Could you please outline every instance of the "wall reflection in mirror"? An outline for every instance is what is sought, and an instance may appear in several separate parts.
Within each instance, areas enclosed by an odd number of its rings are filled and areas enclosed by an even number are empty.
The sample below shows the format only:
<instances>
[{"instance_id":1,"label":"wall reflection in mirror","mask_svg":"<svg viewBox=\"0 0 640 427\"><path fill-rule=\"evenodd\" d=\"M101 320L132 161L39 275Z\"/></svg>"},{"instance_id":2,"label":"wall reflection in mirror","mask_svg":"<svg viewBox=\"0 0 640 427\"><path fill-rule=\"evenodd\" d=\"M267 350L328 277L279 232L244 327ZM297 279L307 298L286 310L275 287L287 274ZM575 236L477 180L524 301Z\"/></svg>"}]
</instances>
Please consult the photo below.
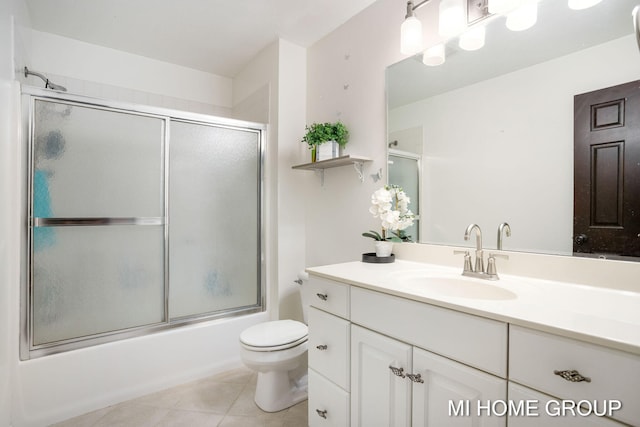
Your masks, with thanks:
<instances>
[{"instance_id":1,"label":"wall reflection in mirror","mask_svg":"<svg viewBox=\"0 0 640 427\"><path fill-rule=\"evenodd\" d=\"M412 205L419 214L416 229L410 233L418 242L462 246L468 245L463 238L465 228L471 223L478 223L484 232L486 248L496 248L498 226L507 221L513 233L502 240L503 250L570 255L574 253L574 96L640 79L640 57L631 13L639 0L605 0L589 9L570 10L566 1L544 0L539 3L537 24L528 30L516 32L506 29L504 16L486 19L486 45L478 51L462 51L454 39L446 43L446 63L436 67L425 66L419 53L387 68L389 184L398 184L413 193ZM618 257L605 247L592 256Z\"/></svg>"}]
</instances>

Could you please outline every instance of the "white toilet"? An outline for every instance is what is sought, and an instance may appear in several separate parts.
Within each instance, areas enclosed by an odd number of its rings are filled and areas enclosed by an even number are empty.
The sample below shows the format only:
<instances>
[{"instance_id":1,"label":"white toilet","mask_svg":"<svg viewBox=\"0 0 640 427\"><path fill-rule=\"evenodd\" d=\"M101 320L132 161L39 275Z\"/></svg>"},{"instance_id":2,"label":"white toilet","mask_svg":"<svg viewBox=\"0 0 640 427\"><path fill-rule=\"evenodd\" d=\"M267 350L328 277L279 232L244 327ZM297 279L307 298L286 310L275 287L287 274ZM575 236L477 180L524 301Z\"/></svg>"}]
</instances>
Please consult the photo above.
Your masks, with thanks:
<instances>
[{"instance_id":1,"label":"white toilet","mask_svg":"<svg viewBox=\"0 0 640 427\"><path fill-rule=\"evenodd\" d=\"M279 320L266 322L249 327L240 334L241 358L244 364L249 368L258 372L255 397L254 399L259 408L267 412L276 412L287 408L307 399L307 351L308 329L307 324L294 320ZM304 291L307 286L303 284L300 290L304 320L307 321L307 308L305 302Z\"/></svg>"}]
</instances>

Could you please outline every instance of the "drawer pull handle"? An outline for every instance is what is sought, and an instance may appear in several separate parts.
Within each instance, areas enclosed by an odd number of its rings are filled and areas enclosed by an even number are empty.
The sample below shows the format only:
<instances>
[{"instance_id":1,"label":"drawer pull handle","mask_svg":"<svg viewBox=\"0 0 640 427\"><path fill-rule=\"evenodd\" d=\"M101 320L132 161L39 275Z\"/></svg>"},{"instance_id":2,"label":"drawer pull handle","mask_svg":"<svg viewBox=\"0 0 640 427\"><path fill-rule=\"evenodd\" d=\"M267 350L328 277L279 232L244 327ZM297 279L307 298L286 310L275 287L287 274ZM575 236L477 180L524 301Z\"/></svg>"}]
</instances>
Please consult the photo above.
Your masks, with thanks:
<instances>
[{"instance_id":1,"label":"drawer pull handle","mask_svg":"<svg viewBox=\"0 0 640 427\"><path fill-rule=\"evenodd\" d=\"M327 410L324 410L316 409L317 415L324 419L327 419Z\"/></svg>"},{"instance_id":2,"label":"drawer pull handle","mask_svg":"<svg viewBox=\"0 0 640 427\"><path fill-rule=\"evenodd\" d=\"M405 378L405 376L403 368L400 368L394 367L390 365L389 368L392 372L395 375L402 378Z\"/></svg>"},{"instance_id":3,"label":"drawer pull handle","mask_svg":"<svg viewBox=\"0 0 640 427\"><path fill-rule=\"evenodd\" d=\"M326 294L316 293L317 297L323 301L327 301L328 295Z\"/></svg>"},{"instance_id":4,"label":"drawer pull handle","mask_svg":"<svg viewBox=\"0 0 640 427\"><path fill-rule=\"evenodd\" d=\"M568 381L573 382L591 382L590 378L582 376L577 370L566 370L562 371L554 370L554 374L559 376Z\"/></svg>"},{"instance_id":5,"label":"drawer pull handle","mask_svg":"<svg viewBox=\"0 0 640 427\"><path fill-rule=\"evenodd\" d=\"M421 377L421 374L417 373L419 374L406 374L406 377L410 379L412 382L419 383L424 383L424 381Z\"/></svg>"},{"instance_id":6,"label":"drawer pull handle","mask_svg":"<svg viewBox=\"0 0 640 427\"><path fill-rule=\"evenodd\" d=\"M323 344L321 345L316 346L317 349L321 351L327 350L328 346Z\"/></svg>"}]
</instances>

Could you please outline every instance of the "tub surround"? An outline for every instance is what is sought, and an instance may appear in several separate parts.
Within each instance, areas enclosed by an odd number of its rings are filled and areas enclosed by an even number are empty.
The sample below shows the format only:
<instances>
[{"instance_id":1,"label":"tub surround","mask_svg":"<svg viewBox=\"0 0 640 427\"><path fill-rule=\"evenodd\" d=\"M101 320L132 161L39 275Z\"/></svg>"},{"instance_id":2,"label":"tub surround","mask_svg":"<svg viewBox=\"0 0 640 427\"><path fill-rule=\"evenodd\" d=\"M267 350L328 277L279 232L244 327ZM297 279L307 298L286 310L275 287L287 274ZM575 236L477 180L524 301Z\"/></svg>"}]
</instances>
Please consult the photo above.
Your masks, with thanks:
<instances>
[{"instance_id":1,"label":"tub surround","mask_svg":"<svg viewBox=\"0 0 640 427\"><path fill-rule=\"evenodd\" d=\"M462 258L451 256L459 265L455 267L431 261L433 259L451 264L445 255L440 256L432 256L429 263L400 259L391 264L370 264L359 262L352 262L308 268L310 274L363 288L476 315L483 317L608 347L640 355L640 292L632 290L633 284L617 279L608 287L594 279L587 285L575 278L573 282L544 279L513 275L507 265L512 259L529 254L510 254L509 261L498 259L498 272L501 278L497 281L482 281L502 293L496 298L484 298L456 296L431 289L427 286L407 286L402 277L427 273L456 278L462 271ZM599 260L574 259L566 257L569 263L589 261L604 266ZM640 267L631 263L624 263L622 270ZM396 256L412 250L406 247L400 250L396 249ZM424 248L428 251L442 252L444 248ZM549 271L554 272L557 267L549 264ZM406 257L416 259L416 253ZM465 279L475 283L479 279ZM561 277L569 277L568 272ZM548 256L542 258L558 258ZM523 260L516 261L524 264Z\"/></svg>"}]
</instances>

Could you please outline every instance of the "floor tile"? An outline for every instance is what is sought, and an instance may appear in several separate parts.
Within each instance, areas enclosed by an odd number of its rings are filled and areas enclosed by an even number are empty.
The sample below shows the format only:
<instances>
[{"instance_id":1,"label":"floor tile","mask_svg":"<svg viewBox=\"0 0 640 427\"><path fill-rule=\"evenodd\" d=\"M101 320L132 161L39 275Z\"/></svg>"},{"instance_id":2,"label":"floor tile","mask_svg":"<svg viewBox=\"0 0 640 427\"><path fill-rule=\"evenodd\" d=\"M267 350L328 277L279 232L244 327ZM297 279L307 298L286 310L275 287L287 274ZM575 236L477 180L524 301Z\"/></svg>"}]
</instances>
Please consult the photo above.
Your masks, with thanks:
<instances>
[{"instance_id":1,"label":"floor tile","mask_svg":"<svg viewBox=\"0 0 640 427\"><path fill-rule=\"evenodd\" d=\"M257 375L246 368L238 368L186 384L174 387L79 416L54 425L54 427L179 427L183 426L194 427L304 427L308 425L307 418L308 406L306 400L290 408L274 413L267 413L259 409L254 401L255 388Z\"/></svg>"}]
</instances>

